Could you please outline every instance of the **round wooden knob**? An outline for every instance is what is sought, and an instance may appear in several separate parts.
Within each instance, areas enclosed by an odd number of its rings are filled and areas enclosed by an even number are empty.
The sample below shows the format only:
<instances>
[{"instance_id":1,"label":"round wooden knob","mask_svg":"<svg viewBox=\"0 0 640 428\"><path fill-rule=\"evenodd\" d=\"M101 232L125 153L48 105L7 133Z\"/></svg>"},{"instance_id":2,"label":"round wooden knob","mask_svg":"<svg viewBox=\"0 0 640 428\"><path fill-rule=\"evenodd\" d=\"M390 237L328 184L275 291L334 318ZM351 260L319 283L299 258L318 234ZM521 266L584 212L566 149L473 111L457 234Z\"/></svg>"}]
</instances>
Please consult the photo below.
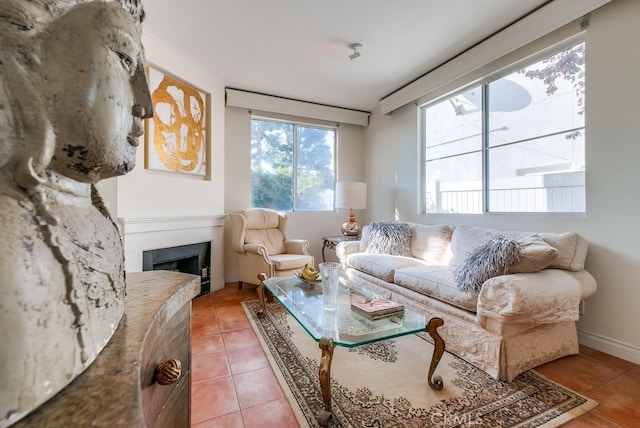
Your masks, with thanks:
<instances>
[{"instance_id":1,"label":"round wooden knob","mask_svg":"<svg viewBox=\"0 0 640 428\"><path fill-rule=\"evenodd\" d=\"M181 362L176 359L169 359L159 364L156 368L156 382L161 385L169 385L174 383L180 378L181 374Z\"/></svg>"}]
</instances>

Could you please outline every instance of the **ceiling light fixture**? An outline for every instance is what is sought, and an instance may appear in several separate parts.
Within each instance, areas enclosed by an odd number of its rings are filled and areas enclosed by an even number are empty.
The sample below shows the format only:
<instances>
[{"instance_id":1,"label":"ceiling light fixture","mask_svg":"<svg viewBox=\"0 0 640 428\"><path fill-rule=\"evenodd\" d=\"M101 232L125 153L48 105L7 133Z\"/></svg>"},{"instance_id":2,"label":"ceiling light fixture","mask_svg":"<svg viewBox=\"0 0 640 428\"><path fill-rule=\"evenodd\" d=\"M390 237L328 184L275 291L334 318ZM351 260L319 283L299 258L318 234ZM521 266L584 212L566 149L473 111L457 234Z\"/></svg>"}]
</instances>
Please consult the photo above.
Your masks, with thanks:
<instances>
[{"instance_id":1,"label":"ceiling light fixture","mask_svg":"<svg viewBox=\"0 0 640 428\"><path fill-rule=\"evenodd\" d=\"M350 60L353 60L357 58L361 55L358 49L362 49L363 47L363 45L359 43L354 43L349 46L352 50L353 48L353 52L349 57Z\"/></svg>"}]
</instances>

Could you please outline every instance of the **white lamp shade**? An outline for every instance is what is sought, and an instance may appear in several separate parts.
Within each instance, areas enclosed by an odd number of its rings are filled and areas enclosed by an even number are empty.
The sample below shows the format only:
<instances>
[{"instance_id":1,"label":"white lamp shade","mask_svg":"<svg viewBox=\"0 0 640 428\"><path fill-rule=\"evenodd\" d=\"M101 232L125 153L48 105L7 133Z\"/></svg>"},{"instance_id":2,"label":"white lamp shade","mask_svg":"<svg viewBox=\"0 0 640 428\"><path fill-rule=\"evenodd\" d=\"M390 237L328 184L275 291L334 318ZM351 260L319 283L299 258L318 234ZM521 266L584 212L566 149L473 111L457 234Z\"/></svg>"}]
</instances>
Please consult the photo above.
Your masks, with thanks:
<instances>
[{"instance_id":1,"label":"white lamp shade","mask_svg":"<svg viewBox=\"0 0 640 428\"><path fill-rule=\"evenodd\" d=\"M335 203L337 208L364 209L366 208L366 183L360 182L336 182L336 188Z\"/></svg>"}]
</instances>

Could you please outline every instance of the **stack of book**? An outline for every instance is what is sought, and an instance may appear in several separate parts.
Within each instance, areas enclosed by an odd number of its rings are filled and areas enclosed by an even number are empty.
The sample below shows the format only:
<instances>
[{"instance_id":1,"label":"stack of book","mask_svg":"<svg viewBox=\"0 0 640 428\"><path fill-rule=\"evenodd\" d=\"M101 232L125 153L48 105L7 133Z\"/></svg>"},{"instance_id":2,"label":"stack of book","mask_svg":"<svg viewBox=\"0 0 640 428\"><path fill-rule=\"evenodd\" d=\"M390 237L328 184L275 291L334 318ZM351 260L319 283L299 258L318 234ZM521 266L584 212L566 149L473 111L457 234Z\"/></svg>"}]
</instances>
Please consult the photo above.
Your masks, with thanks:
<instances>
[{"instance_id":1,"label":"stack of book","mask_svg":"<svg viewBox=\"0 0 640 428\"><path fill-rule=\"evenodd\" d=\"M373 320L398 315L402 315L404 312L404 305L385 299L374 299L364 302L354 302L350 304L353 311L366 317Z\"/></svg>"}]
</instances>

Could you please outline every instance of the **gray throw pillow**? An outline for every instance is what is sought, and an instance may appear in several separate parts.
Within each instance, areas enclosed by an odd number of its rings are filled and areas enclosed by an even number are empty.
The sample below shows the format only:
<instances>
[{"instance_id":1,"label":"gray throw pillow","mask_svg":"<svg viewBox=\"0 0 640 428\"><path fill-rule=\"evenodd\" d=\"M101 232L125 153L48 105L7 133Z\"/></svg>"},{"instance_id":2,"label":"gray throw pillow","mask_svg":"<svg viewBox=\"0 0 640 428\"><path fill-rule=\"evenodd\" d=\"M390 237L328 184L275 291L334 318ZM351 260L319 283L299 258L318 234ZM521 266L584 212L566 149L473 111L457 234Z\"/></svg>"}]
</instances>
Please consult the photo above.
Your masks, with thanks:
<instances>
[{"instance_id":1,"label":"gray throw pillow","mask_svg":"<svg viewBox=\"0 0 640 428\"><path fill-rule=\"evenodd\" d=\"M517 240L512 239L500 234L494 236L473 250L456 268L454 272L454 277L457 286L460 290L472 293L480 291L484 282L490 278L501 275L506 274L510 266L519 261L520 251L520 245Z\"/></svg>"},{"instance_id":2,"label":"gray throw pillow","mask_svg":"<svg viewBox=\"0 0 640 428\"><path fill-rule=\"evenodd\" d=\"M369 226L370 233L368 246L365 252L371 254L384 254L411 257L410 247L411 243L411 231L410 227L407 223L397 222L372 222Z\"/></svg>"}]
</instances>

